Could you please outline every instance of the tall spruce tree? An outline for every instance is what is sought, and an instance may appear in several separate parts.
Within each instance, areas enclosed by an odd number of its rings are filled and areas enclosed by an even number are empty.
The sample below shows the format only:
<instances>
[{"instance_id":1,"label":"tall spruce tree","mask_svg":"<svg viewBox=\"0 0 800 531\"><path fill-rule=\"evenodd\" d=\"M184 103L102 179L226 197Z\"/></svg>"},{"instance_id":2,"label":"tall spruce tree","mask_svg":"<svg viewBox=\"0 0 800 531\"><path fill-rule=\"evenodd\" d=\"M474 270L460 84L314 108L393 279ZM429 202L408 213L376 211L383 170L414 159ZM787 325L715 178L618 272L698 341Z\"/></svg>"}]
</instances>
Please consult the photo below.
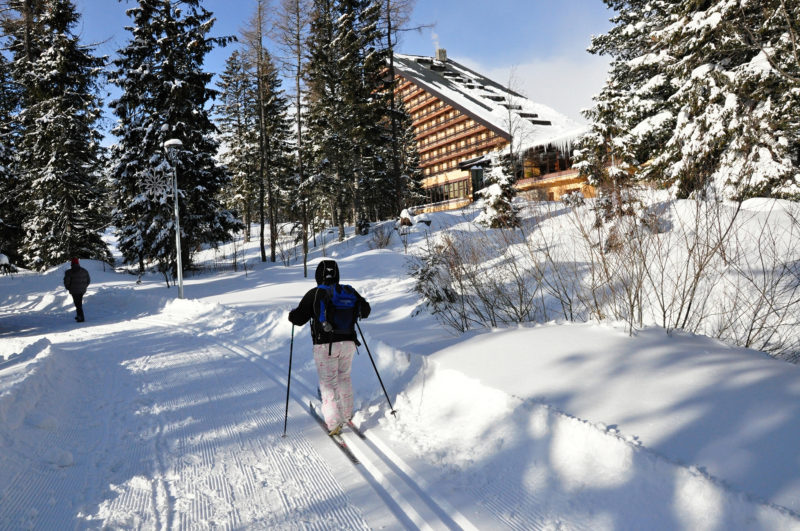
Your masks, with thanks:
<instances>
[{"instance_id":1,"label":"tall spruce tree","mask_svg":"<svg viewBox=\"0 0 800 531\"><path fill-rule=\"evenodd\" d=\"M356 116L359 120L353 133L359 150L354 181L353 219L372 218L387 214L386 209L381 207L387 196L379 192L371 202L369 195L359 191L379 188L383 190L398 190L397 183L402 180L397 140L393 138L391 123L392 81L387 74L390 52L383 35L381 23L382 11L382 0L353 2L359 14L355 28L348 28L349 32L355 30L357 48L360 58L361 75L354 88L358 96L356 100Z\"/></svg>"},{"instance_id":2,"label":"tall spruce tree","mask_svg":"<svg viewBox=\"0 0 800 531\"><path fill-rule=\"evenodd\" d=\"M419 166L420 158L417 146L416 134L412 119L406 108L402 99L398 97L395 102L394 109L398 116L397 122L393 130L393 137L396 136L395 145L398 165L400 185L398 188L400 192L399 198L399 206L401 210L420 203L424 198L422 183L424 176ZM389 212L388 216L394 216L394 212Z\"/></svg>"},{"instance_id":3,"label":"tall spruce tree","mask_svg":"<svg viewBox=\"0 0 800 531\"><path fill-rule=\"evenodd\" d=\"M242 214L245 225L245 240L250 241L250 229L257 206L258 174L259 162L258 114L255 77L241 53L237 49L227 58L225 70L220 76L218 86L221 95L220 104L216 106L217 122L220 132L222 147L220 157L232 178L230 185L225 189L226 202L229 208L238 209Z\"/></svg>"},{"instance_id":4,"label":"tall spruce tree","mask_svg":"<svg viewBox=\"0 0 800 531\"><path fill-rule=\"evenodd\" d=\"M365 183L363 192L365 205L372 218L383 219L395 217L399 211L420 203L424 198L422 191L422 173L419 168L419 156L413 122L400 98L395 98L394 105L387 110L387 114L378 117L378 125L382 136L380 145L370 144L375 155L366 157L366 161L372 166L369 173L370 177Z\"/></svg>"},{"instance_id":5,"label":"tall spruce tree","mask_svg":"<svg viewBox=\"0 0 800 531\"><path fill-rule=\"evenodd\" d=\"M333 222L339 226L339 240L344 239L344 225L347 218L353 221L364 212L372 209L364 203L364 192L387 171L388 136L383 123L387 113L385 75L387 51L383 44L379 24L381 9L379 2L368 0L315 0L309 42L310 57L308 70L309 102L309 133L314 145L314 165L317 188L328 194Z\"/></svg>"},{"instance_id":6,"label":"tall spruce tree","mask_svg":"<svg viewBox=\"0 0 800 531\"><path fill-rule=\"evenodd\" d=\"M185 0L177 4L167 0L139 0L128 12L132 20L130 41L118 54L112 79L121 89L122 95L110 104L119 121L114 133L120 140L112 149L116 164L112 170L115 206L113 217L119 238L119 247L127 263L138 262L143 269L146 261L155 260L164 273L169 268L176 274L174 226L171 201L162 196L158 201L147 195L145 184L149 179L170 176L173 166L164 153L164 142L170 139L180 139L182 147L175 162L177 172L183 266L189 267L195 250L205 243L213 245L230 239L231 232L241 226L232 213L220 204L219 193L230 178L214 160L218 147L207 105L216 93L209 86L212 74L203 71L204 58L215 46L227 44L231 39L207 36L213 25L212 14L201 6L200 0Z\"/></svg>"},{"instance_id":7,"label":"tall spruce tree","mask_svg":"<svg viewBox=\"0 0 800 531\"><path fill-rule=\"evenodd\" d=\"M399 99L394 97L394 90L396 83L394 64L394 52L400 33L411 29L406 26L417 0L381 0L382 14L382 32L386 40L388 66L386 86L386 90L389 106L389 167L387 187L393 187L396 193L387 195L383 198L381 209L386 209L384 205L391 197L395 201L393 206L389 207L389 213L384 215L394 216L402 210L422 198L417 195L421 192L421 175L416 165L412 169L408 164L416 157L414 164L418 164L415 139L408 139L410 117L406 115L404 107ZM414 152L409 151L413 143ZM419 30L423 26L418 26L414 29Z\"/></svg>"},{"instance_id":8,"label":"tall spruce tree","mask_svg":"<svg viewBox=\"0 0 800 531\"><path fill-rule=\"evenodd\" d=\"M586 174L599 176L613 154L611 180L649 180L670 188L675 196L742 198L757 195L780 197L800 197L800 143L793 111L799 102L800 56L798 32L800 5L774 0L762 2L684 1L676 2L605 2L620 13L611 32L593 40L593 51L612 55L612 73L589 116L594 129L584 142L582 166Z\"/></svg>"},{"instance_id":9,"label":"tall spruce tree","mask_svg":"<svg viewBox=\"0 0 800 531\"><path fill-rule=\"evenodd\" d=\"M305 144L305 109L303 103L305 90L304 77L307 62L305 55L311 8L310 0L280 0L275 26L276 39L282 51L282 68L294 84L292 96L294 121L294 130L295 164L294 173L295 181L291 187L294 197L293 208L298 211L301 222L301 236L303 252L304 276L308 277L308 238L309 230L308 193L305 185L307 174L307 150Z\"/></svg>"},{"instance_id":10,"label":"tall spruce tree","mask_svg":"<svg viewBox=\"0 0 800 531\"><path fill-rule=\"evenodd\" d=\"M337 62L340 52L334 40L336 36L334 22L339 17L335 9L335 0L314 0L308 45L309 60L306 72L308 89L308 138L312 148L310 165L311 181L306 188L312 189L316 200L325 205L330 212L331 221L338 225L345 201L346 191L341 170L347 164L345 155L353 150L348 137L343 134L344 128L342 122L347 120L345 103L337 69ZM344 237L343 228L339 238Z\"/></svg>"},{"instance_id":11,"label":"tall spruce tree","mask_svg":"<svg viewBox=\"0 0 800 531\"><path fill-rule=\"evenodd\" d=\"M255 11L243 36L246 54L255 77L257 89L256 95L259 150L259 188L260 246L262 262L267 260L264 234L268 223L270 238L270 261L274 262L276 258L278 227L279 176L285 175L287 147L286 99L281 89L277 69L265 44L268 31L268 2L264 0L257 0Z\"/></svg>"},{"instance_id":12,"label":"tall spruce tree","mask_svg":"<svg viewBox=\"0 0 800 531\"><path fill-rule=\"evenodd\" d=\"M82 45L73 30L80 18L71 0L43 0L39 2L11 2L9 6L19 14L19 20L10 23L13 60L13 76L21 91L18 138L16 144L19 177L25 193L15 198L22 204L24 233L21 249L23 260L30 267L41 270L59 264L73 256L111 261L112 257L100 234L107 222L103 214L104 191L101 173L100 132L95 128L101 113L97 82L105 60L92 55L92 48Z\"/></svg>"},{"instance_id":13,"label":"tall spruce tree","mask_svg":"<svg viewBox=\"0 0 800 531\"><path fill-rule=\"evenodd\" d=\"M291 125L288 115L288 100L281 87L282 81L268 51L262 49L260 93L258 100L262 112L259 112L262 149L264 186L269 196L268 206L270 229L270 261L276 261L276 253L279 219L279 211L287 199L282 192L291 186L290 179L292 168L290 130Z\"/></svg>"},{"instance_id":14,"label":"tall spruce tree","mask_svg":"<svg viewBox=\"0 0 800 531\"><path fill-rule=\"evenodd\" d=\"M22 185L16 170L15 155L19 131L16 115L18 110L20 96L18 86L12 79L10 64L4 56L0 53L0 252L7 255L13 263L19 263L21 259L20 248L22 240L22 229L23 211L21 202L17 199L21 196Z\"/></svg>"},{"instance_id":15,"label":"tall spruce tree","mask_svg":"<svg viewBox=\"0 0 800 531\"><path fill-rule=\"evenodd\" d=\"M800 103L800 3L777 0L758 2L686 2L674 15L676 21L663 30L663 37L670 44L669 53L680 59L668 71L673 77L684 80L671 97L675 105L676 126L664 150L654 161L653 168L671 182L678 196L712 193L716 196L739 199L757 195L762 196L800 198L800 138L790 122Z\"/></svg>"},{"instance_id":16,"label":"tall spruce tree","mask_svg":"<svg viewBox=\"0 0 800 531\"><path fill-rule=\"evenodd\" d=\"M642 178L635 170L652 159L668 138L668 129L676 123L674 117L664 109L673 90L665 69L674 58L658 52L654 45L653 36L668 23L670 3L659 0L653 1L606 1L618 14L611 21L616 25L608 33L593 39L589 52L613 57L607 82L595 100L595 106L584 113L591 123L591 130L582 138L576 165L598 190L608 217L618 217L629 210L627 190ZM647 128L649 116L664 120L657 129Z\"/></svg>"}]
</instances>

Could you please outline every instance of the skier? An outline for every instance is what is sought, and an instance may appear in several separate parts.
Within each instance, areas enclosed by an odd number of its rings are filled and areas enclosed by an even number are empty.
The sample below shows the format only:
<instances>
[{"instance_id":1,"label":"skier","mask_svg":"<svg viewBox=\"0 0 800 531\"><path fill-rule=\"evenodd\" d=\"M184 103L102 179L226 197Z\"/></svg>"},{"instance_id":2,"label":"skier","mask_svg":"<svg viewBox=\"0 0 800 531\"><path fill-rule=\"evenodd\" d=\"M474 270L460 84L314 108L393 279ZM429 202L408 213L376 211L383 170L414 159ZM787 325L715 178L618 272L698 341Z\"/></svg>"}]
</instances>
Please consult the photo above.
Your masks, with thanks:
<instances>
[{"instance_id":1,"label":"skier","mask_svg":"<svg viewBox=\"0 0 800 531\"><path fill-rule=\"evenodd\" d=\"M353 409L353 397L351 375L352 360L358 344L355 329L355 319L368 317L371 311L370 304L351 287L339 284L340 277L337 263L333 260L324 260L318 264L315 274L317 285L305 294L297 307L289 312L289 321L298 326L302 326L310 319L313 348L313 355L318 373L322 403L322 413L331 436L340 433L344 424L352 419ZM335 330L327 321L321 319L326 304L331 300L331 293L342 292L355 300L349 319L344 319L344 325L339 324Z\"/></svg>"},{"instance_id":2,"label":"skier","mask_svg":"<svg viewBox=\"0 0 800 531\"><path fill-rule=\"evenodd\" d=\"M0 253L0 272L5 275L10 275L12 272L12 267L8 258L5 254Z\"/></svg>"},{"instance_id":3,"label":"skier","mask_svg":"<svg viewBox=\"0 0 800 531\"><path fill-rule=\"evenodd\" d=\"M71 268L65 271L63 283L65 287L71 295L76 309L77 314L75 320L83 323L84 319L83 304L82 306L83 297L91 281L88 271L80 266L78 258L72 258L71 263Z\"/></svg>"}]
</instances>

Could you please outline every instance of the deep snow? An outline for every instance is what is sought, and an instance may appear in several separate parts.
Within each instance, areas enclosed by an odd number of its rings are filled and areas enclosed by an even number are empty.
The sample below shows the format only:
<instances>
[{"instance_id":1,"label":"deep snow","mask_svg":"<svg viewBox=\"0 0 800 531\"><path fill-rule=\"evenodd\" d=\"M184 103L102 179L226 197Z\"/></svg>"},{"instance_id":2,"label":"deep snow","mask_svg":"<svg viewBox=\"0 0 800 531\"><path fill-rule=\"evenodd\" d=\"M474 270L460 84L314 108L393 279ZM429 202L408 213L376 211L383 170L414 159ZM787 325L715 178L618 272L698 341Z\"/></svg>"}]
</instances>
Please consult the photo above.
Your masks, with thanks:
<instances>
[{"instance_id":1,"label":"deep snow","mask_svg":"<svg viewBox=\"0 0 800 531\"><path fill-rule=\"evenodd\" d=\"M282 439L292 327L285 316L314 281L304 278L302 265L261 264L254 244L246 246L249 271L206 273L186 278L184 301L156 275L138 278L95 262L84 262L94 281L85 299L86 323L74 323L72 304L60 281L67 264L42 274L24 273L0 279L0 529L308 528L717 529L800 529L799 368L756 351L730 347L709 338L648 328L630 337L623 325L551 323L454 336L419 308L407 274L405 247L396 236L389 249L370 249L371 236L350 236L340 244L324 233L309 265L309 274L323 256L339 260L343 281L354 285L373 305L373 314L360 325L398 415L392 417L364 346L354 362L357 421L369 436L365 443L345 434L363 463L355 468L326 437L305 409L317 392L308 329L294 329L288 435ZM432 225L414 227L409 252L431 231L464 221L462 212L431 215Z\"/></svg>"}]
</instances>

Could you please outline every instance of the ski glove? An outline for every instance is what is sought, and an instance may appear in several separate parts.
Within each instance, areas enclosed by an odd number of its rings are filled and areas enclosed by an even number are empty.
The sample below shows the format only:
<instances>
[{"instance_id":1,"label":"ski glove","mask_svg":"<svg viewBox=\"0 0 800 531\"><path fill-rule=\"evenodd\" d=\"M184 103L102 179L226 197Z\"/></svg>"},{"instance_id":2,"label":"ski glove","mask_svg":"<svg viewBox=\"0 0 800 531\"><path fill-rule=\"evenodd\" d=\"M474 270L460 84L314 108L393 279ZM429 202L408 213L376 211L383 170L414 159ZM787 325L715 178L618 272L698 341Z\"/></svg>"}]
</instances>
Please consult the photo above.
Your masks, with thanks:
<instances>
[{"instance_id":1,"label":"ski glove","mask_svg":"<svg viewBox=\"0 0 800 531\"><path fill-rule=\"evenodd\" d=\"M293 324L298 326L302 326L305 322L300 322L301 320L298 314L298 310L294 309L289 312L288 316L288 320Z\"/></svg>"}]
</instances>

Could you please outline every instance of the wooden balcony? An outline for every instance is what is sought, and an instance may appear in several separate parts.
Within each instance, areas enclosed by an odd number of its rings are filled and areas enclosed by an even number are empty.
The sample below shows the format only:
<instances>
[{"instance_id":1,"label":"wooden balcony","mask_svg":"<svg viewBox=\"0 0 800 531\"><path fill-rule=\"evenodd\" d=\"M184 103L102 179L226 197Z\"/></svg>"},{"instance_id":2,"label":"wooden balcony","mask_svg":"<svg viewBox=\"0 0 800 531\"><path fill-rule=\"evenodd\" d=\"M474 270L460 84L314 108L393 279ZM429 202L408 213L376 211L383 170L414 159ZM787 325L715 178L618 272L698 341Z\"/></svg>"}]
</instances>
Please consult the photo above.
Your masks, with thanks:
<instances>
[{"instance_id":1,"label":"wooden balcony","mask_svg":"<svg viewBox=\"0 0 800 531\"><path fill-rule=\"evenodd\" d=\"M420 162L420 168L423 169L438 164L456 159L460 159L467 160L474 157L476 152L483 150L492 149L506 144L508 142L500 136L483 140L476 140L461 147L454 147L448 148L447 152Z\"/></svg>"}]
</instances>

